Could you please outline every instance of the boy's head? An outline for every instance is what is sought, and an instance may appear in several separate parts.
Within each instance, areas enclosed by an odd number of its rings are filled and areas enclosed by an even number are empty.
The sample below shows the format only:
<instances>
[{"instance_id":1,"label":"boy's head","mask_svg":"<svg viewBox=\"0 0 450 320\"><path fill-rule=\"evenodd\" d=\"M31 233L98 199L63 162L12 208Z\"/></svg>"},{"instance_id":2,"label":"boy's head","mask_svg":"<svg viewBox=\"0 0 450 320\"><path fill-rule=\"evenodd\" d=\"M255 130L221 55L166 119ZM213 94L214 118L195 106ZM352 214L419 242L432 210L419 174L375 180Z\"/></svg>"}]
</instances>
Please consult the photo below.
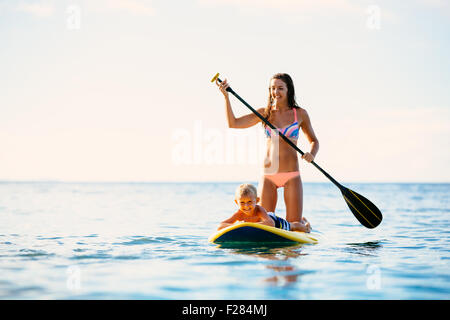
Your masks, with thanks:
<instances>
[{"instance_id":1,"label":"boy's head","mask_svg":"<svg viewBox=\"0 0 450 320\"><path fill-rule=\"evenodd\" d=\"M259 197L257 195L257 191L256 187L250 184L242 184L236 189L235 196L235 201L239 208L242 212L249 215L253 214L256 205L259 201Z\"/></svg>"}]
</instances>

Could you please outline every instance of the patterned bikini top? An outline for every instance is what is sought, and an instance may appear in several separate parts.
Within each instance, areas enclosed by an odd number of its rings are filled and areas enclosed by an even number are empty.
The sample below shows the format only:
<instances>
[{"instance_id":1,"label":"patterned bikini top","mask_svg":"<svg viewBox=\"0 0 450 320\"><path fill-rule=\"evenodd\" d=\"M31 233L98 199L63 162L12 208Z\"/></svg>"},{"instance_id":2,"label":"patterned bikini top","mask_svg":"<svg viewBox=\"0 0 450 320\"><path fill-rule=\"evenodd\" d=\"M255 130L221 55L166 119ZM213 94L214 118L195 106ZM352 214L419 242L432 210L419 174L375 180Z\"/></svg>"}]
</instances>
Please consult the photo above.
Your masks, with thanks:
<instances>
[{"instance_id":1,"label":"patterned bikini top","mask_svg":"<svg viewBox=\"0 0 450 320\"><path fill-rule=\"evenodd\" d=\"M268 138L278 135L278 132L279 132L280 132L287 137L293 139L298 139L299 137L299 132L296 108L293 108L295 117L295 122L281 129L277 128L276 128L278 131L272 130L269 126L265 125L265 133Z\"/></svg>"}]
</instances>

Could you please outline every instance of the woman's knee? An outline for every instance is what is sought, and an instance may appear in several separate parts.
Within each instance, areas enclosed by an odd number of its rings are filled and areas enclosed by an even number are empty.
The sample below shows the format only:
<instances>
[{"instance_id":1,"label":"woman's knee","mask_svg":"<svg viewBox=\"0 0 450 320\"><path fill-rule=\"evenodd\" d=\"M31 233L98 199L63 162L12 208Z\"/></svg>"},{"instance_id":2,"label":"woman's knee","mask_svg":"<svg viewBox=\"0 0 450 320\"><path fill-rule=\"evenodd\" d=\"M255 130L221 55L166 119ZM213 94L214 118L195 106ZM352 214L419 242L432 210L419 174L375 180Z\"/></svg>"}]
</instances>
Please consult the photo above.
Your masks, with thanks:
<instances>
[{"instance_id":1,"label":"woman's knee","mask_svg":"<svg viewBox=\"0 0 450 320\"><path fill-rule=\"evenodd\" d=\"M303 206L303 198L302 187L300 178L296 178L295 177L296 181L288 181L289 185L286 185L284 192L285 201L286 207L286 219L290 222L299 222L301 221Z\"/></svg>"}]
</instances>

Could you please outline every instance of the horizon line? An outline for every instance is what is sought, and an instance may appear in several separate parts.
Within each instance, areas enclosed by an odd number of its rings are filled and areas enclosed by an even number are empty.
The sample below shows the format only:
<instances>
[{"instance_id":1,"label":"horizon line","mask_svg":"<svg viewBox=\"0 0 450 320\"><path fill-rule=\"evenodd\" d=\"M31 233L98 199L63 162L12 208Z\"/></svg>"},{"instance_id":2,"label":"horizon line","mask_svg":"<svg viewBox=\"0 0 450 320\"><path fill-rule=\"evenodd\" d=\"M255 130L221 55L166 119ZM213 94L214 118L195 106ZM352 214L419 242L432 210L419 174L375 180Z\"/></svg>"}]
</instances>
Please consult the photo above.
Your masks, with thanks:
<instances>
[{"instance_id":1,"label":"horizon line","mask_svg":"<svg viewBox=\"0 0 450 320\"><path fill-rule=\"evenodd\" d=\"M114 184L151 184L174 183L190 183L194 184L209 183L225 183L223 184L242 183L245 181L258 184L260 180L207 180L156 180L141 180L143 181L135 180L68 180L46 179L26 179L22 180L18 179L0 179L0 183L62 183L101 184L105 184L109 183ZM450 184L450 181L346 181L340 184L347 184ZM328 181L302 181L302 183L315 184L328 184L332 185L332 183Z\"/></svg>"}]
</instances>

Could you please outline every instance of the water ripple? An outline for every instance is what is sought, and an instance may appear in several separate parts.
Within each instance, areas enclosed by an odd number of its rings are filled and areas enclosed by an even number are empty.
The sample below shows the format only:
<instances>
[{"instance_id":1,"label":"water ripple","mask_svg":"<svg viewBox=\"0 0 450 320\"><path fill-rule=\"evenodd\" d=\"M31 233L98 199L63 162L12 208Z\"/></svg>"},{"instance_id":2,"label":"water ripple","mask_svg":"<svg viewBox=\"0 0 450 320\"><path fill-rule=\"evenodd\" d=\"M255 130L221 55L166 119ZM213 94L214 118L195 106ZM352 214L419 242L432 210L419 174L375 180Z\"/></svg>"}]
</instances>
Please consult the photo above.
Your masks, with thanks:
<instances>
[{"instance_id":1,"label":"water ripple","mask_svg":"<svg viewBox=\"0 0 450 320\"><path fill-rule=\"evenodd\" d=\"M128 240L130 241L112 243L118 245L125 245L129 246L136 245L150 244L161 243L166 243L175 241L176 240L170 238L164 237L143 237L137 236L136 239Z\"/></svg>"}]
</instances>

